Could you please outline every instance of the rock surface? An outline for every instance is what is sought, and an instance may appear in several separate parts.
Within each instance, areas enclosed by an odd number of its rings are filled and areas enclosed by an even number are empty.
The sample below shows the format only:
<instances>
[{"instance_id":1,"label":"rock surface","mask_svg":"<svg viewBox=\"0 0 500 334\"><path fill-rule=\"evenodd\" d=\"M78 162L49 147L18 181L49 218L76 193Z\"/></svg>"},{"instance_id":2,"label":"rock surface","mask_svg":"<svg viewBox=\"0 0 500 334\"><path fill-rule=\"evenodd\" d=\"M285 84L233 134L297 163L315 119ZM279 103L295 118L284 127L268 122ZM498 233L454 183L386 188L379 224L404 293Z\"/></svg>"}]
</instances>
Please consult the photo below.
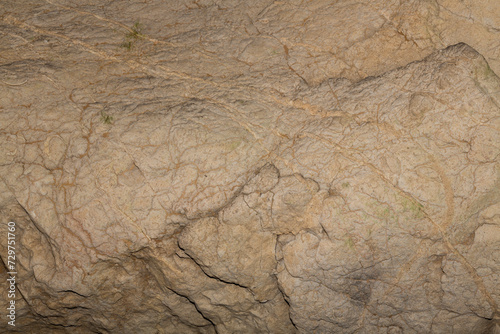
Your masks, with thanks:
<instances>
[{"instance_id":1,"label":"rock surface","mask_svg":"<svg viewBox=\"0 0 500 334\"><path fill-rule=\"evenodd\" d=\"M2 316L0 330L27 333L500 333L500 80L494 73L500 73L500 3L496 1L263 1L97 1L19 0L0 3L0 251L3 278L7 259L7 221L16 222L17 296L16 328L6 324L7 282L1 279Z\"/></svg>"}]
</instances>

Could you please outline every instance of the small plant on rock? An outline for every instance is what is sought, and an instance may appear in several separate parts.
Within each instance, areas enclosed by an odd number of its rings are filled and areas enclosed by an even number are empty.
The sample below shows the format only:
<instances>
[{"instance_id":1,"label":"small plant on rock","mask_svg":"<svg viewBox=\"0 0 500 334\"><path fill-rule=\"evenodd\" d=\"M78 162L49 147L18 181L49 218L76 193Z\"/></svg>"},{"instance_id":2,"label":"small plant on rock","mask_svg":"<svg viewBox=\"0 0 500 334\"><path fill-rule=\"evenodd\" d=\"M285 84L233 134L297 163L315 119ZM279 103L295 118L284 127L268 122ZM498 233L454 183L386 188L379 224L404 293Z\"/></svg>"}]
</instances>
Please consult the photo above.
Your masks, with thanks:
<instances>
[{"instance_id":1,"label":"small plant on rock","mask_svg":"<svg viewBox=\"0 0 500 334\"><path fill-rule=\"evenodd\" d=\"M101 122L105 124L111 124L113 120L113 117L104 112L101 112Z\"/></svg>"},{"instance_id":2,"label":"small plant on rock","mask_svg":"<svg viewBox=\"0 0 500 334\"><path fill-rule=\"evenodd\" d=\"M129 50L133 47L134 43L139 39L142 38L141 29L142 31L142 26L139 22L135 22L133 26L130 28L129 32L125 35L125 39L121 45L121 47L123 47Z\"/></svg>"}]
</instances>

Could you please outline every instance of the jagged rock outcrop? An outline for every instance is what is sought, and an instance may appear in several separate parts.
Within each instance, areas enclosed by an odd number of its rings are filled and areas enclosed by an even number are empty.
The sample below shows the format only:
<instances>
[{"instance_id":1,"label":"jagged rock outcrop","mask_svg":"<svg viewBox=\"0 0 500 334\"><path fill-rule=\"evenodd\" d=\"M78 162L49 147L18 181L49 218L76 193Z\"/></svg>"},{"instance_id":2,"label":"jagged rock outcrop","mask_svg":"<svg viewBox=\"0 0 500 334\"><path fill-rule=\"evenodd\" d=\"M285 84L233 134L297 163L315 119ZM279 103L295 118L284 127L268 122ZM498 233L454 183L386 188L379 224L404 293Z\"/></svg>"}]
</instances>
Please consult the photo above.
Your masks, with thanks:
<instances>
[{"instance_id":1,"label":"jagged rock outcrop","mask_svg":"<svg viewBox=\"0 0 500 334\"><path fill-rule=\"evenodd\" d=\"M103 3L46 1L2 3L2 58L0 62L0 253L6 274L8 221L16 222L16 327L9 326L3 316L0 329L29 333L500 333L500 89L498 47L489 47L500 31L500 21L480 4L449 1L299 3L210 1ZM0 294L3 306L9 302L6 292ZM2 278L0 285L7 292L9 283Z\"/></svg>"}]
</instances>

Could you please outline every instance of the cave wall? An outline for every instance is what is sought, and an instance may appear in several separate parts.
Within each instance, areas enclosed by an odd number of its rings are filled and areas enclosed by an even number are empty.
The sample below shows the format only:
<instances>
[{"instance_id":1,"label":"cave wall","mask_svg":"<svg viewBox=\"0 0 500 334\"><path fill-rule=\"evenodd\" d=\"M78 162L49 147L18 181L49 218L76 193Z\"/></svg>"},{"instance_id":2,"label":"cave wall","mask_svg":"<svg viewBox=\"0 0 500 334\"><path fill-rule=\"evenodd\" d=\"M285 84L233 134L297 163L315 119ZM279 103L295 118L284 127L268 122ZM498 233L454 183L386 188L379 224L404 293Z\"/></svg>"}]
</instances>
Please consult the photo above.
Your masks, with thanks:
<instances>
[{"instance_id":1,"label":"cave wall","mask_svg":"<svg viewBox=\"0 0 500 334\"><path fill-rule=\"evenodd\" d=\"M496 1L449 0L421 1L93 1L16 1L0 3L0 250L2 277L8 277L8 221L16 223L16 327L8 325L9 281L0 280L2 308L1 331L27 333L500 333L500 78L500 3Z\"/></svg>"}]
</instances>

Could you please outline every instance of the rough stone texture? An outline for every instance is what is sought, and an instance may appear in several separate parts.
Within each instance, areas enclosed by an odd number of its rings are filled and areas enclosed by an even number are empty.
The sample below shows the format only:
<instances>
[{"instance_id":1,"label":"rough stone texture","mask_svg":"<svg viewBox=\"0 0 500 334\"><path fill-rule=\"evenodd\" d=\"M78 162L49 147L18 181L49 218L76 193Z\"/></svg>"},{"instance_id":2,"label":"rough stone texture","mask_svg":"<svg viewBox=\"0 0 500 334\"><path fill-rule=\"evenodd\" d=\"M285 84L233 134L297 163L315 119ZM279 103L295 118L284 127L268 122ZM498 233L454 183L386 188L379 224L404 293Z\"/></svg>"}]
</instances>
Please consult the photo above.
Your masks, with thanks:
<instances>
[{"instance_id":1,"label":"rough stone texture","mask_svg":"<svg viewBox=\"0 0 500 334\"><path fill-rule=\"evenodd\" d=\"M5 313L6 292L1 292L2 310L0 329L32 333L500 333L500 81L494 72L500 73L500 2L495 0L363 1L109 1L15 0L0 3L0 256L6 262L6 221L17 222L18 299L16 329L8 328ZM6 280L0 280L1 290L7 291Z\"/></svg>"}]
</instances>

